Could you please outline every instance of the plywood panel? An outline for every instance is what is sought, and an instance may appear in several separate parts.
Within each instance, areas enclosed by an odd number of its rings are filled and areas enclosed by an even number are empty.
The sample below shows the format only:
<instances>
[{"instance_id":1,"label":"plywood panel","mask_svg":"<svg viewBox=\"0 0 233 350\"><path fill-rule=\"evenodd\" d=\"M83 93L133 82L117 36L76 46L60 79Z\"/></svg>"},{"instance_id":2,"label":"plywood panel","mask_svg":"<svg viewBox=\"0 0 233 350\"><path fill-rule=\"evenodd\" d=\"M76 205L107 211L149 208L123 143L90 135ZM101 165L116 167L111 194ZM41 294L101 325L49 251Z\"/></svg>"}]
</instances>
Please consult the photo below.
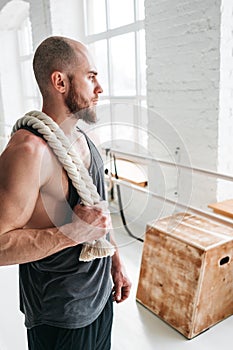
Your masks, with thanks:
<instances>
[{"instance_id":1,"label":"plywood panel","mask_svg":"<svg viewBox=\"0 0 233 350\"><path fill-rule=\"evenodd\" d=\"M186 214L177 214L176 216L164 218L147 225L137 295L137 300L188 338L191 338L233 313L233 272L231 259L233 255L233 229L208 220L204 218Z\"/></svg>"},{"instance_id":2,"label":"plywood panel","mask_svg":"<svg viewBox=\"0 0 233 350\"><path fill-rule=\"evenodd\" d=\"M227 217L233 218L233 199L229 199L224 201L211 204L209 204L209 206L215 213L223 215Z\"/></svg>"}]
</instances>

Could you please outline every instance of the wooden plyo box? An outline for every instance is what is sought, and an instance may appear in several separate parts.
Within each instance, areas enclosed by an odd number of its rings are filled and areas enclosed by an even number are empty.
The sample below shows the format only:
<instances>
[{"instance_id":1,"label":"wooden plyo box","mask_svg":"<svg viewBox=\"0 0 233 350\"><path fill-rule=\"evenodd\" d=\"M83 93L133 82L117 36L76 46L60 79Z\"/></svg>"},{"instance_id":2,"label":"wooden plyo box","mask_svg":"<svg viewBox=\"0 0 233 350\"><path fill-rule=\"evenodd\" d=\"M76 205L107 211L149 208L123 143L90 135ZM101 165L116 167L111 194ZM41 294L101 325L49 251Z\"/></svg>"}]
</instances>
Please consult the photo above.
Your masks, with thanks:
<instances>
[{"instance_id":1,"label":"wooden plyo box","mask_svg":"<svg viewBox=\"0 0 233 350\"><path fill-rule=\"evenodd\" d=\"M220 321L233 314L233 228L223 225L211 220L191 214L180 213L148 224L145 237L140 274L136 299L142 304L189 339L194 337Z\"/></svg>"}]
</instances>

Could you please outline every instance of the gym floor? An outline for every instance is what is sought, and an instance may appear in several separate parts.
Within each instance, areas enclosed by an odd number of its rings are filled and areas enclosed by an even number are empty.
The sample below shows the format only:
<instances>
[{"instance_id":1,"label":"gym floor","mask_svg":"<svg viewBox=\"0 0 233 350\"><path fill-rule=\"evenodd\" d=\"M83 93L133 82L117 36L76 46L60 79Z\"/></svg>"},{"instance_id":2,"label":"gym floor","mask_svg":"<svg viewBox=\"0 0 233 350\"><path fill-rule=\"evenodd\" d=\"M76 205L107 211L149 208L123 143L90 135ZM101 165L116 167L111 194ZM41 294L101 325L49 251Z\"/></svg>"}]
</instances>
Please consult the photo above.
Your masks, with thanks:
<instances>
[{"instance_id":1,"label":"gym floor","mask_svg":"<svg viewBox=\"0 0 233 350\"><path fill-rule=\"evenodd\" d=\"M112 350L169 350L220 350L233 342L233 317L230 317L220 322L201 334L190 340L186 339L183 335L178 332L136 301L137 282L138 283L143 244L129 237L126 231L122 228L122 224L118 215L112 215L115 237L119 245L120 254L123 259L128 274L133 284L131 296L128 300L121 304L113 306L115 314L114 319L112 341ZM139 235L143 228L138 227L133 227L129 226L133 233Z\"/></svg>"}]
</instances>

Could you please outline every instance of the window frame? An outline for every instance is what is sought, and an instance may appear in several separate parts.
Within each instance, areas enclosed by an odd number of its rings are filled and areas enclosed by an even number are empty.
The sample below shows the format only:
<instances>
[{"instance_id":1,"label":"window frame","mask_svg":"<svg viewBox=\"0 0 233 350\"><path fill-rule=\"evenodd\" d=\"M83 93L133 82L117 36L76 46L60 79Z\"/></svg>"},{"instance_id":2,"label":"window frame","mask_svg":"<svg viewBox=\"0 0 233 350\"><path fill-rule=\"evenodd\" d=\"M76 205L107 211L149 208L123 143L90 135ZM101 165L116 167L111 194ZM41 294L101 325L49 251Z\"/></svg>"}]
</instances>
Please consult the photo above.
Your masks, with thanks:
<instances>
[{"instance_id":1,"label":"window frame","mask_svg":"<svg viewBox=\"0 0 233 350\"><path fill-rule=\"evenodd\" d=\"M98 33L92 34L88 34L88 7L87 0L83 0L84 18L84 41L87 46L95 43L102 40L106 40L107 44L107 64L108 86L108 93L102 96L100 102L105 103L110 102L110 118L112 123L114 122L112 116L112 109L114 104L121 103L129 103L138 106L137 111L134 116L134 121L135 125L145 125L141 118L140 107L146 107L147 105L146 88L145 90L145 94L141 94L142 86L140 76L140 54L139 56L140 48L140 31L145 29L145 19L139 19L140 16L139 11L139 0L134 0L134 22L132 23L121 26L114 28L110 28L110 23L109 0L105 0L106 31ZM119 95L113 94L111 64L111 55L110 42L111 38L122 35L132 33L134 34L135 58L135 95Z\"/></svg>"},{"instance_id":2,"label":"window frame","mask_svg":"<svg viewBox=\"0 0 233 350\"><path fill-rule=\"evenodd\" d=\"M106 31L100 33L92 34L88 34L88 21L87 0L83 0L84 4L84 14L85 36L85 44L89 45L101 40L107 40L107 53L108 69L109 95L104 96L104 98L109 99L109 97L113 98L117 95L113 95L113 91L111 83L110 50L110 39L114 37L130 33L134 33L135 47L135 68L136 92L135 96L131 95L117 96L121 99L133 97L137 96L138 99L145 99L146 95L140 95L141 88L139 70L139 47L140 47L138 35L140 30L144 30L145 28L144 20L136 19L138 18L137 3L140 0L134 0L134 22L126 25L121 26L116 28L110 29L109 6L109 0L105 0L106 12Z\"/></svg>"}]
</instances>

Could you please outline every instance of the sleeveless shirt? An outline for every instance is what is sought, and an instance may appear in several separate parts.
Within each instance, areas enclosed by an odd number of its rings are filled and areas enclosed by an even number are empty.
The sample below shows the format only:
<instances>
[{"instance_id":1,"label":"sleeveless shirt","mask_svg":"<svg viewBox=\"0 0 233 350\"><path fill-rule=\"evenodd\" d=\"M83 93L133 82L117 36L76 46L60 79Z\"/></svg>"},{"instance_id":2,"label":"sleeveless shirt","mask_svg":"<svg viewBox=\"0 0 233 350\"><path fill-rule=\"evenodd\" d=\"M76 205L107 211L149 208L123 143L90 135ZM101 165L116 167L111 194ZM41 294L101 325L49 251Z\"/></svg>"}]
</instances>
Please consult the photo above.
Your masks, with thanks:
<instances>
[{"instance_id":1,"label":"sleeveless shirt","mask_svg":"<svg viewBox=\"0 0 233 350\"><path fill-rule=\"evenodd\" d=\"M30 263L20 264L19 269L20 309L25 315L25 326L28 328L43 324L65 328L79 328L84 327L92 323L99 315L102 311L110 295L112 287L111 276L111 258L109 257L98 259L88 262L83 262L79 261L79 256L83 245L78 245L74 247L67 248L48 257ZM105 199L104 175L103 162L97 149L91 140L80 130L85 136L91 155L91 164L89 169L89 173L92 177L101 198ZM76 190L69 179L69 197L68 201L70 206L69 218L67 218L67 222L71 222L72 209L80 200ZM22 127L32 132L38 136L42 137L42 135L28 127Z\"/></svg>"}]
</instances>

